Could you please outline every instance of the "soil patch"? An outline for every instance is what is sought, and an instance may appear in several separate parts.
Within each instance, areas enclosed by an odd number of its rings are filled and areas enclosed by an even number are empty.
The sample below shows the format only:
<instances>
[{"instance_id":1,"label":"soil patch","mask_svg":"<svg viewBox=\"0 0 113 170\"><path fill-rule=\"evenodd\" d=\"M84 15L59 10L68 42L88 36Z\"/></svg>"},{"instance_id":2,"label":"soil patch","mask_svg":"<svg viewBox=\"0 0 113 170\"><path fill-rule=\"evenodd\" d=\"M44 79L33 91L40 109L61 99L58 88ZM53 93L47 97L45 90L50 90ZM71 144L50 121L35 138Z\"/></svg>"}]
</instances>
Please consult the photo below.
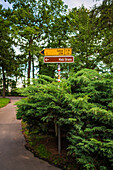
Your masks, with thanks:
<instances>
[{"instance_id":1,"label":"soil patch","mask_svg":"<svg viewBox=\"0 0 113 170\"><path fill-rule=\"evenodd\" d=\"M42 159L47 161L51 164L65 170L65 169L70 170L78 170L78 166L73 164L74 161L73 158L67 155L67 151L66 149L68 145L68 141L64 138L61 139L62 143L61 150L61 154L58 154L58 148L57 137L45 135L29 133L26 127L26 125L27 124L23 123L22 124L23 133L25 137L26 143L25 147L34 154L34 156Z\"/></svg>"}]
</instances>

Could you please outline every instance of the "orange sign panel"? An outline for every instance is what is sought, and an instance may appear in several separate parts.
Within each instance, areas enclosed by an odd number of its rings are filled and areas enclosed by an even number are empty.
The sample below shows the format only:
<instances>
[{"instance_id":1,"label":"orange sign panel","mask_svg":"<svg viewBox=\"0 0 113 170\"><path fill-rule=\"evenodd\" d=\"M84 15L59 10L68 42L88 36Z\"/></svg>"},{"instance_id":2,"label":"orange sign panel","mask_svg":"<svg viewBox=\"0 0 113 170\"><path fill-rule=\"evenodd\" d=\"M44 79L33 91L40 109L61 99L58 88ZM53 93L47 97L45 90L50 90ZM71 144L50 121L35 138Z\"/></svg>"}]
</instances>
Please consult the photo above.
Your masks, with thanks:
<instances>
[{"instance_id":1,"label":"orange sign panel","mask_svg":"<svg viewBox=\"0 0 113 170\"><path fill-rule=\"evenodd\" d=\"M70 48L47 48L49 49L45 49L40 52L42 54L45 56L68 56L72 55L72 49Z\"/></svg>"}]
</instances>

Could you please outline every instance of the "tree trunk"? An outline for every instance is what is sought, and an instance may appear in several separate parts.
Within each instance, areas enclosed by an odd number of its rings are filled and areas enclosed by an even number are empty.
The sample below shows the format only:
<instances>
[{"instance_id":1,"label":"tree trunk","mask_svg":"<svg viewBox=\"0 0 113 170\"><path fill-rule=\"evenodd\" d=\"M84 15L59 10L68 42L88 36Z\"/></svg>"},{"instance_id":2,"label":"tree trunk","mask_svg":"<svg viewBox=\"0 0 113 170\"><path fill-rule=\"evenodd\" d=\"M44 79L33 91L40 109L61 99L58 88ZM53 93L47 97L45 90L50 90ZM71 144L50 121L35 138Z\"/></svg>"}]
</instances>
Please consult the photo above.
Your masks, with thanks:
<instances>
[{"instance_id":1,"label":"tree trunk","mask_svg":"<svg viewBox=\"0 0 113 170\"><path fill-rule=\"evenodd\" d=\"M31 38L29 41L29 53L28 66L28 86L30 83L30 79L31 65L31 60L32 58L31 51L33 40Z\"/></svg>"},{"instance_id":2,"label":"tree trunk","mask_svg":"<svg viewBox=\"0 0 113 170\"><path fill-rule=\"evenodd\" d=\"M34 73L34 60L32 56L32 72L33 78L35 78Z\"/></svg>"},{"instance_id":3,"label":"tree trunk","mask_svg":"<svg viewBox=\"0 0 113 170\"><path fill-rule=\"evenodd\" d=\"M6 86L6 81L5 77L4 66L2 66L3 79L3 98L5 98Z\"/></svg>"},{"instance_id":4,"label":"tree trunk","mask_svg":"<svg viewBox=\"0 0 113 170\"><path fill-rule=\"evenodd\" d=\"M30 83L30 77L31 65L31 54L29 50L29 54L28 67L28 86Z\"/></svg>"}]
</instances>

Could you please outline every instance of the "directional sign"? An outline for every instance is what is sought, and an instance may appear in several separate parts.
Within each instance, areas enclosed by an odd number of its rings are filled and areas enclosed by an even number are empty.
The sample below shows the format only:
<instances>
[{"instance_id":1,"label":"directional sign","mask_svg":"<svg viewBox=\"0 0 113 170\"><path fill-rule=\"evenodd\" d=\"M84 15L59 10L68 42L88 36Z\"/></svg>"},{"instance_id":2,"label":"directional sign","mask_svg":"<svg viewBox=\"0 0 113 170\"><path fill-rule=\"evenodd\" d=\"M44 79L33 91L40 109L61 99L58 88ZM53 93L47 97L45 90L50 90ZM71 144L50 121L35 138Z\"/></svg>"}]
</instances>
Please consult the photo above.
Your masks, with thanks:
<instances>
[{"instance_id":1,"label":"directional sign","mask_svg":"<svg viewBox=\"0 0 113 170\"><path fill-rule=\"evenodd\" d=\"M41 51L40 52L40 53L46 56L68 56L72 55L72 49L70 48L47 48L49 49L45 49Z\"/></svg>"},{"instance_id":2,"label":"directional sign","mask_svg":"<svg viewBox=\"0 0 113 170\"><path fill-rule=\"evenodd\" d=\"M62 57L58 56L57 57L55 56L48 56L46 57L45 55L44 59L44 63L73 63L74 61L74 57L72 56L60 56Z\"/></svg>"}]
</instances>

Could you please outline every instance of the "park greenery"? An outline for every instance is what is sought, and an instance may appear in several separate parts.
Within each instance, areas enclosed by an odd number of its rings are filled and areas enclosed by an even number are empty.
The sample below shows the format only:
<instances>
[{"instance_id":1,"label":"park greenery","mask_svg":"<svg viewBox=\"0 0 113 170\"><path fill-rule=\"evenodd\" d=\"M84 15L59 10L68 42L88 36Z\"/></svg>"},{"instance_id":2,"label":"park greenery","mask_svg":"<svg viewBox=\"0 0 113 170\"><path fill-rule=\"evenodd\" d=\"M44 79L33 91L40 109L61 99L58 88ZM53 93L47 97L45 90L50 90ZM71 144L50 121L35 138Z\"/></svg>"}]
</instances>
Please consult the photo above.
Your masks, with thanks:
<instances>
[{"instance_id":1,"label":"park greenery","mask_svg":"<svg viewBox=\"0 0 113 170\"><path fill-rule=\"evenodd\" d=\"M10 99L6 98L0 98L0 108L1 108L5 106L9 103Z\"/></svg>"},{"instance_id":2,"label":"park greenery","mask_svg":"<svg viewBox=\"0 0 113 170\"><path fill-rule=\"evenodd\" d=\"M0 92L3 97L8 94L13 95L19 94L26 97L17 103L18 110L17 113L17 118L22 120L27 123L29 132L35 132L35 136L39 134L53 136L57 135L57 126L62 127L62 138L66 139L68 144L66 148L67 154L73 159L72 163L75 167L79 165L79 169L104 169L108 170L113 168L113 127L112 123L113 115L113 9L113 0L103 0L99 6L96 5L89 9L82 6L78 8L74 6L70 11L62 0L3 0L11 3L11 8L5 9L0 4ZM66 48L71 47L74 58L74 63L70 64L61 64L61 79L60 86L57 80L57 64L43 64L43 57L39 52L45 48ZM17 84L21 80L24 88L16 90ZM16 53L15 48L20 50L20 54ZM9 87L11 91L9 94ZM36 68L38 72L36 73Z\"/></svg>"},{"instance_id":3,"label":"park greenery","mask_svg":"<svg viewBox=\"0 0 113 170\"><path fill-rule=\"evenodd\" d=\"M55 125L61 126L62 131L62 138L64 141L65 137L68 141L68 145L66 149L68 151L67 154L74 158L72 164L76 166L77 162L79 165L79 169L113 169L113 127L112 123L113 115L113 74L103 73L105 74L99 74L96 70L86 69L82 70L72 74L65 82L65 80L60 83L60 88L57 81L49 77L45 76L40 76L39 79L35 80L32 85L20 90L21 94L28 97L17 102L18 109L17 114L17 118L22 120L27 123L29 132L34 132L35 136L42 135L55 136Z\"/></svg>"},{"instance_id":4,"label":"park greenery","mask_svg":"<svg viewBox=\"0 0 113 170\"><path fill-rule=\"evenodd\" d=\"M100 6L95 6L90 9L88 9L83 6L79 7L80 8L75 7L69 10L62 0L54 0L54 2L51 0L22 0L3 0L10 3L11 7L7 9L3 8L0 4L0 68L0 85L1 93L5 98L5 94L8 94L10 88L13 96L18 81L22 81L24 87L30 84L30 78L37 78L37 74L41 74L49 76L55 78L56 74L57 64L43 64L43 57L40 53L41 50L45 48L62 48L71 47L75 59L73 64L61 64L61 71L62 77L68 78L70 70L76 72L84 68L94 69L100 72L113 72L113 9L113 4L112 0L104 0ZM16 53L17 49L21 52L18 54Z\"/></svg>"}]
</instances>

